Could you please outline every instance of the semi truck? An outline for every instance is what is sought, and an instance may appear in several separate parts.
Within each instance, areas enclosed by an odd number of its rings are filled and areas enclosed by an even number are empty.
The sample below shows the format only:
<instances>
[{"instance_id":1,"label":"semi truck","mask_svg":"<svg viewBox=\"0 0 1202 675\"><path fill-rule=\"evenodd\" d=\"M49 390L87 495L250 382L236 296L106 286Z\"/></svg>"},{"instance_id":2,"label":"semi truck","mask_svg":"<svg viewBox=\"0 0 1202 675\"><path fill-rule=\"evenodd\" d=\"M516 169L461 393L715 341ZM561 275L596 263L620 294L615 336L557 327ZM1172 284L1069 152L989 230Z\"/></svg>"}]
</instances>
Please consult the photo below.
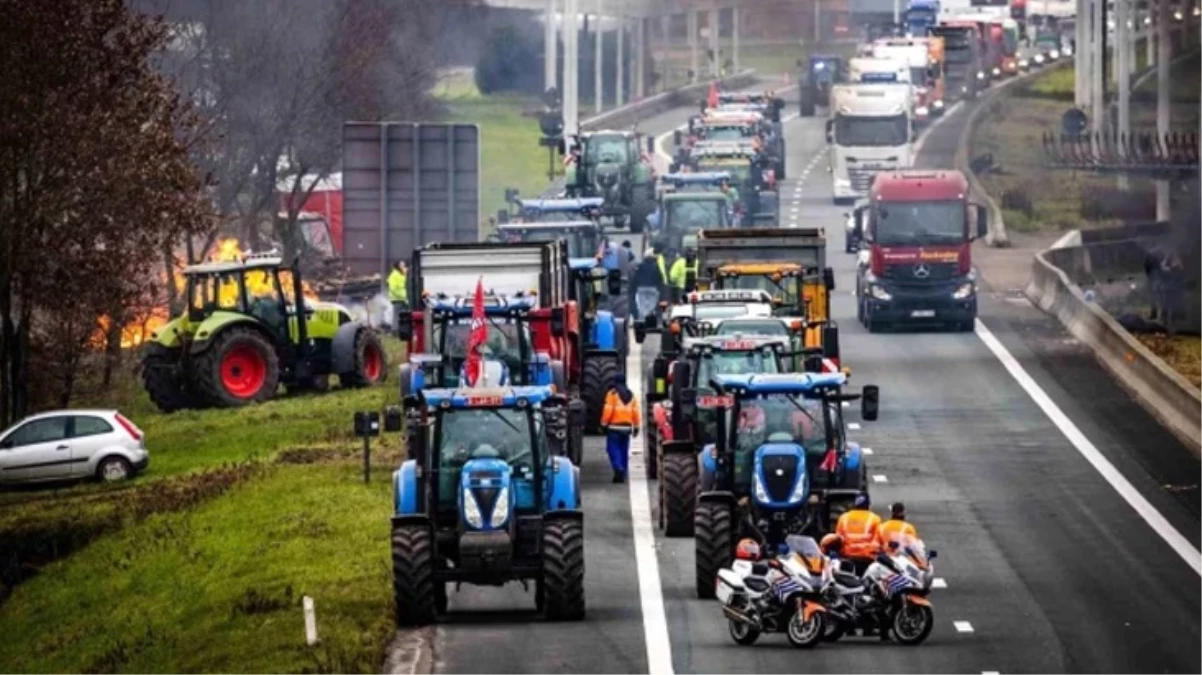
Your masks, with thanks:
<instances>
[{"instance_id":1,"label":"semi truck","mask_svg":"<svg viewBox=\"0 0 1202 675\"><path fill-rule=\"evenodd\" d=\"M910 110L910 87L893 84L845 84L832 88L832 117L827 123L827 137L831 145L830 166L833 176L833 199L836 204L849 203L867 194L873 177L877 172L909 168L913 161L913 128Z\"/></svg>"},{"instance_id":2,"label":"semi truck","mask_svg":"<svg viewBox=\"0 0 1202 675\"><path fill-rule=\"evenodd\" d=\"M973 99L985 85L977 27L975 23L967 21L946 20L931 29L931 34L942 39L944 44L944 88L945 102Z\"/></svg>"},{"instance_id":3,"label":"semi truck","mask_svg":"<svg viewBox=\"0 0 1202 675\"><path fill-rule=\"evenodd\" d=\"M920 125L926 124L943 109L942 94L942 75L941 62L932 59L929 41L939 38L889 38L878 41L874 46L874 57L892 59L903 62L907 65L914 95L913 110L915 124Z\"/></svg>"},{"instance_id":4,"label":"semi truck","mask_svg":"<svg viewBox=\"0 0 1202 675\"><path fill-rule=\"evenodd\" d=\"M977 313L977 286L971 258L971 242L987 233L987 210L968 201L969 186L963 174L955 170L910 170L877 174L867 202L856 207L855 218L862 223L863 252L857 271L857 318L873 333L892 326L941 324L959 331L972 331Z\"/></svg>"}]
</instances>

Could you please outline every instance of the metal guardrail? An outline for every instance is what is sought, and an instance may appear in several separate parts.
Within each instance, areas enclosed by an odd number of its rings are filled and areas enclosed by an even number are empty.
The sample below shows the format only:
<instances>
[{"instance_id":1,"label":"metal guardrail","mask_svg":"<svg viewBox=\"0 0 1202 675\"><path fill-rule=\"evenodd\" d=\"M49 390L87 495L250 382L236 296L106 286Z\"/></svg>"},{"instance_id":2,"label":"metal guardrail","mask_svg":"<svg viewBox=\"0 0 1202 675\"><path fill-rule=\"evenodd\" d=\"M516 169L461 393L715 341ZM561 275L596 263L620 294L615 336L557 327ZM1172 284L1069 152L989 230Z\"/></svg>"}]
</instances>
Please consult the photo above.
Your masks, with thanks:
<instances>
[{"instance_id":1,"label":"metal guardrail","mask_svg":"<svg viewBox=\"0 0 1202 675\"><path fill-rule=\"evenodd\" d=\"M1031 279L1025 292L1032 303L1056 317L1072 335L1090 347L1103 365L1136 399L1152 415L1171 431L1197 456L1202 452L1202 393L1180 374L1172 369L1127 331L1115 318L1096 302L1092 301L1065 271L1091 267L1089 246L1062 246L1069 239L1081 240L1081 234L1073 232L1058 242L1059 246L1036 254L1033 259Z\"/></svg>"},{"instance_id":2,"label":"metal guardrail","mask_svg":"<svg viewBox=\"0 0 1202 675\"><path fill-rule=\"evenodd\" d=\"M1069 169L1083 171L1130 174L1137 173L1166 178L1197 172L1199 168L1199 141L1197 133L1173 133L1162 136L1154 133L1125 134L1092 134L1070 135L1045 132L1041 141L1052 168Z\"/></svg>"}]
</instances>

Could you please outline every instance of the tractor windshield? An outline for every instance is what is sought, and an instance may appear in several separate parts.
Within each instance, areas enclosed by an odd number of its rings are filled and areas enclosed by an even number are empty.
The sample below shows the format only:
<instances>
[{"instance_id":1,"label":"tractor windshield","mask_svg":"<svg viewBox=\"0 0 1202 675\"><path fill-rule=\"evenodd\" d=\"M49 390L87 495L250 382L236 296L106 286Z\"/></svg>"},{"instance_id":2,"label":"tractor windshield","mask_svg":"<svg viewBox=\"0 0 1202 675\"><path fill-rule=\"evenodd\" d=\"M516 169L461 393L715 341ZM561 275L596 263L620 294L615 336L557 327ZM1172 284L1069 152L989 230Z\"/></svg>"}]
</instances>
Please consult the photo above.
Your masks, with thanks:
<instances>
[{"instance_id":1,"label":"tractor windshield","mask_svg":"<svg viewBox=\"0 0 1202 675\"><path fill-rule=\"evenodd\" d=\"M675 200L667 202L667 223L669 228L678 232L687 232L694 233L701 229L709 227L726 227L726 198L718 199Z\"/></svg>"},{"instance_id":2,"label":"tractor windshield","mask_svg":"<svg viewBox=\"0 0 1202 675\"><path fill-rule=\"evenodd\" d=\"M627 140L621 136L593 136L588 142L589 161L594 164L600 163L626 164L626 150Z\"/></svg>"},{"instance_id":3,"label":"tractor windshield","mask_svg":"<svg viewBox=\"0 0 1202 675\"><path fill-rule=\"evenodd\" d=\"M534 464L546 456L542 411L529 408L452 408L440 412L438 434L440 438L437 456L439 463L439 502L443 507L456 504L459 475L465 463L474 459L495 459L508 463L517 477L532 476ZM532 443L530 422L535 426ZM527 414L533 415L532 421Z\"/></svg>"},{"instance_id":4,"label":"tractor windshield","mask_svg":"<svg viewBox=\"0 0 1202 675\"><path fill-rule=\"evenodd\" d=\"M748 305L744 303L708 303L696 306L694 310L694 318L698 320L705 320L735 318L748 315Z\"/></svg>"},{"instance_id":5,"label":"tractor windshield","mask_svg":"<svg viewBox=\"0 0 1202 675\"><path fill-rule=\"evenodd\" d=\"M698 171L703 172L729 172L733 178L733 183L740 186L744 184L749 180L751 173L751 165L749 161L720 161L707 162L703 161L698 162Z\"/></svg>"},{"instance_id":6,"label":"tractor windshield","mask_svg":"<svg viewBox=\"0 0 1202 675\"><path fill-rule=\"evenodd\" d=\"M568 257L573 258L591 257L596 254L596 247L593 243L591 237L585 237L585 230L573 228L551 229L540 228L516 232L506 232L502 236L505 241L512 242L546 242L566 239L568 246Z\"/></svg>"},{"instance_id":7,"label":"tractor windshield","mask_svg":"<svg viewBox=\"0 0 1202 675\"><path fill-rule=\"evenodd\" d=\"M728 125L710 125L703 127L702 132L703 137L707 140L714 140L725 141L729 140L738 141L747 139L754 136L754 131L750 125L736 125L730 124Z\"/></svg>"},{"instance_id":8,"label":"tractor windshield","mask_svg":"<svg viewBox=\"0 0 1202 675\"><path fill-rule=\"evenodd\" d=\"M756 350L720 350L699 359L696 374L698 391L713 392L708 383L717 375L727 375L773 373L779 373L776 354L770 349Z\"/></svg>"},{"instance_id":9,"label":"tractor windshield","mask_svg":"<svg viewBox=\"0 0 1202 675\"><path fill-rule=\"evenodd\" d=\"M789 337L790 331L783 321L774 319L753 320L739 319L735 319L728 321L724 321L719 325L714 334L718 336L751 335L758 335L776 337Z\"/></svg>"},{"instance_id":10,"label":"tractor windshield","mask_svg":"<svg viewBox=\"0 0 1202 675\"><path fill-rule=\"evenodd\" d=\"M505 318L495 317L488 317L488 334L483 352L486 359L500 361L508 367L513 378L521 371L523 364L522 345L531 345L531 337L528 325ZM465 316L442 322L436 323L433 328L433 344L440 345L441 352L452 367L448 374L452 377L457 377L458 367L466 357L471 332L470 317Z\"/></svg>"}]
</instances>

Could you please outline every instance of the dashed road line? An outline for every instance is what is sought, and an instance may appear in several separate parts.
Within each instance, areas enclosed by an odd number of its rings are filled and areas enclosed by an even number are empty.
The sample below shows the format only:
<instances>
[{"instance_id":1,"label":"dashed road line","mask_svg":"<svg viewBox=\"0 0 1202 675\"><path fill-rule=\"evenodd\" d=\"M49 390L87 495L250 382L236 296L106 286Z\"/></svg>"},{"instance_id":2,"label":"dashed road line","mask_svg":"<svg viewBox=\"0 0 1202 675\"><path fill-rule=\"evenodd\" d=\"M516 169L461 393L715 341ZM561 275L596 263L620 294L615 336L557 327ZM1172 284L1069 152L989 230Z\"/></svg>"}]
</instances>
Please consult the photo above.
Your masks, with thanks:
<instances>
[{"instance_id":1,"label":"dashed road line","mask_svg":"<svg viewBox=\"0 0 1202 675\"><path fill-rule=\"evenodd\" d=\"M862 447L860 452L864 455L869 456L874 454L873 449L869 447Z\"/></svg>"},{"instance_id":2,"label":"dashed road line","mask_svg":"<svg viewBox=\"0 0 1202 675\"><path fill-rule=\"evenodd\" d=\"M854 422L848 422L847 426L849 430L859 430L862 426L858 423Z\"/></svg>"},{"instance_id":3,"label":"dashed road line","mask_svg":"<svg viewBox=\"0 0 1202 675\"><path fill-rule=\"evenodd\" d=\"M944 578L934 578L932 582L932 588L939 589L943 589L947 588L947 584Z\"/></svg>"},{"instance_id":4,"label":"dashed road line","mask_svg":"<svg viewBox=\"0 0 1202 675\"><path fill-rule=\"evenodd\" d=\"M969 634L974 632L972 625L966 621L956 621L952 623L957 631L957 632L962 633Z\"/></svg>"},{"instance_id":5,"label":"dashed road line","mask_svg":"<svg viewBox=\"0 0 1202 675\"><path fill-rule=\"evenodd\" d=\"M878 483L887 483L888 481L887 476L883 474L874 474L872 477L873 482Z\"/></svg>"}]
</instances>

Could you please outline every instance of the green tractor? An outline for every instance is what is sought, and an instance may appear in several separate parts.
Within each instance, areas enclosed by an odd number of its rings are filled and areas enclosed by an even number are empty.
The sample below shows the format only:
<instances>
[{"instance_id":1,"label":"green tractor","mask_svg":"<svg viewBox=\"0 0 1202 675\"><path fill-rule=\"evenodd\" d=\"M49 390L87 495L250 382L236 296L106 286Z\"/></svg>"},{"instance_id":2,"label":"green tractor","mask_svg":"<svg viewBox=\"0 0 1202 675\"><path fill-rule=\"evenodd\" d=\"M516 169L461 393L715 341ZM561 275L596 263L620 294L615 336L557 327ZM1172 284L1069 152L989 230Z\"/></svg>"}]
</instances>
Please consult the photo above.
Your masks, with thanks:
<instances>
[{"instance_id":1,"label":"green tractor","mask_svg":"<svg viewBox=\"0 0 1202 675\"><path fill-rule=\"evenodd\" d=\"M280 383L294 391L328 389L330 376L337 375L343 387L363 387L383 381L388 370L386 354L378 332L353 318L347 309L338 304L304 301L302 277L297 265L285 267L279 257L253 255L242 261L210 262L187 266L183 271L187 310L153 333L143 360L143 383L153 403L163 412L202 407L236 407L273 398ZM303 302L305 321L297 321L295 298Z\"/></svg>"}]
</instances>

